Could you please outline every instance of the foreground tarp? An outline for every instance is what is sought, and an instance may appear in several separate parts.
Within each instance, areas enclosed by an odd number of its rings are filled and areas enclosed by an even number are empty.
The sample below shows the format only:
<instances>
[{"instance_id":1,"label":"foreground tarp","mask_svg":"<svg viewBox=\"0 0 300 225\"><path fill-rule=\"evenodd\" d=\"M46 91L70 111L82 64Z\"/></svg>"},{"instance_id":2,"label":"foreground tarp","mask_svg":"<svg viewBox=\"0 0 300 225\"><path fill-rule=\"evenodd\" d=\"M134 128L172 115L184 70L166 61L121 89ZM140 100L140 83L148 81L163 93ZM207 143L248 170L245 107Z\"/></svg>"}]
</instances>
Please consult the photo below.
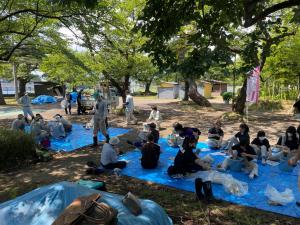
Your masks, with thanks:
<instances>
[{"instance_id":1,"label":"foreground tarp","mask_svg":"<svg viewBox=\"0 0 300 225\"><path fill-rule=\"evenodd\" d=\"M235 178L241 181L248 183L249 192L245 196L239 197L226 193L222 185L217 184L213 184L213 191L216 198L225 200L237 204L256 208L286 215L300 218L300 207L297 207L294 201L285 206L272 206L268 204L268 199L263 195L268 183L274 187L279 191L284 191L286 187L292 189L296 199L300 199L300 194L297 183L297 168L292 172L282 172L278 166L262 165L259 163L259 177L252 180L248 177L248 175L242 172L228 172ZM178 149L170 147L167 144L166 139L160 139L161 148L163 152L160 157L160 166L156 169L150 170L146 170L141 167L140 162L141 155L140 151L129 152L122 156L122 160L129 160L127 167L122 172L122 174L144 180L149 181L187 191L194 192L194 181L196 177L201 176L206 172L199 172L188 177L177 179L170 178L167 173L168 166L172 164L173 160L177 153ZM200 155L202 156L213 153L214 163L214 168L219 163L223 161L224 156L218 155L218 151L207 149L206 143L199 143L197 147L205 149Z\"/></svg>"},{"instance_id":2,"label":"foreground tarp","mask_svg":"<svg viewBox=\"0 0 300 225\"><path fill-rule=\"evenodd\" d=\"M51 145L50 149L54 151L57 151L70 152L83 147L93 144L93 129L88 129L88 130L83 127L83 124L73 124L72 132L68 133L66 138L58 139L51 138ZM121 128L114 128L110 127L108 130L110 137L119 136L127 133L131 130L127 129ZM103 135L99 131L98 137L99 141L103 141L105 139Z\"/></svg>"},{"instance_id":3,"label":"foreground tarp","mask_svg":"<svg viewBox=\"0 0 300 225\"><path fill-rule=\"evenodd\" d=\"M152 201L148 200L141 200L142 210L142 214L138 216L133 216L121 202L122 196L105 192L102 192L91 189L69 182L61 182L59 183L42 187L34 190L13 200L0 204L0 225L50 225L73 200L80 196L85 196L97 192L101 194L101 198L100 201L104 202L118 210L118 224L121 225L171 225L172 222L165 212L159 205Z\"/></svg>"},{"instance_id":4,"label":"foreground tarp","mask_svg":"<svg viewBox=\"0 0 300 225\"><path fill-rule=\"evenodd\" d=\"M56 103L57 101L55 97L47 95L41 95L35 98L31 101L33 105L34 104L43 104Z\"/></svg>"}]
</instances>

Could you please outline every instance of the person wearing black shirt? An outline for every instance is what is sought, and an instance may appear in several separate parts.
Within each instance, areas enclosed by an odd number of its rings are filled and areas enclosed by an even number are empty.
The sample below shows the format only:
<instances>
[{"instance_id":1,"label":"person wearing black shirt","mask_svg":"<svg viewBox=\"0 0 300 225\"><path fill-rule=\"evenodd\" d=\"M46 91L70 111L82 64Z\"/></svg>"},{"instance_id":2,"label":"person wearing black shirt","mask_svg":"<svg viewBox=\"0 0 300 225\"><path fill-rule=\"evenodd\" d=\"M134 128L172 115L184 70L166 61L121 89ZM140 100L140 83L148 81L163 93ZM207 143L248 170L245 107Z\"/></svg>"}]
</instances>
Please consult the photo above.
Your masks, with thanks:
<instances>
[{"instance_id":1,"label":"person wearing black shirt","mask_svg":"<svg viewBox=\"0 0 300 225\"><path fill-rule=\"evenodd\" d=\"M159 158L161 152L160 150L160 146L154 143L154 136L151 134L149 134L147 138L148 140L149 141L145 144L143 146L141 150L142 156L141 160L141 164L144 169L152 169L156 168L158 164Z\"/></svg>"},{"instance_id":2,"label":"person wearing black shirt","mask_svg":"<svg viewBox=\"0 0 300 225\"><path fill-rule=\"evenodd\" d=\"M80 90L78 93L77 97L76 101L77 99L77 113L79 116L82 112L82 103L81 105L82 101L81 103L82 99L82 91L84 90Z\"/></svg>"},{"instance_id":3,"label":"person wearing black shirt","mask_svg":"<svg viewBox=\"0 0 300 225\"><path fill-rule=\"evenodd\" d=\"M279 151L275 154L271 154L273 155L269 157L269 159L274 161L278 161L283 158L284 155L292 156L296 153L299 146L299 140L297 136L297 131L295 127L293 126L291 126L287 128L285 135L282 135L278 140L276 147Z\"/></svg>"},{"instance_id":4,"label":"person wearing black shirt","mask_svg":"<svg viewBox=\"0 0 300 225\"><path fill-rule=\"evenodd\" d=\"M150 123L149 126L150 134L153 135L154 139L154 143L157 144L159 140L160 135L158 130L156 128L156 124L154 123Z\"/></svg>"},{"instance_id":5,"label":"person wearing black shirt","mask_svg":"<svg viewBox=\"0 0 300 225\"><path fill-rule=\"evenodd\" d=\"M251 143L252 146L256 152L258 156L260 156L262 159L262 163L265 164L266 164L266 159L267 159L269 154L268 153L270 149L270 145L268 139L266 137L265 132L261 130L262 131L258 131L257 136Z\"/></svg>"},{"instance_id":6,"label":"person wearing black shirt","mask_svg":"<svg viewBox=\"0 0 300 225\"><path fill-rule=\"evenodd\" d=\"M200 170L205 170L209 169L208 165L203 162L198 156L197 153L194 153L193 150L196 146L197 141L196 140L193 136L188 136L190 137L185 137L185 138L182 145L182 149L179 150L176 156L174 161L174 165L169 167L168 169L168 173L170 176L181 175L185 175L188 173L192 173L196 172Z\"/></svg>"},{"instance_id":7,"label":"person wearing black shirt","mask_svg":"<svg viewBox=\"0 0 300 225\"><path fill-rule=\"evenodd\" d=\"M230 160L233 159L238 159L238 158L242 159L242 163L243 163L247 171L249 171L249 178L253 179L255 177L253 176L258 176L258 165L252 161L252 160L256 158L256 153L254 149L248 144L250 143L245 140L241 140L239 144L232 146L231 150L229 150L229 155L230 153L231 158L226 158L223 162L219 167L220 169L225 170L233 163L237 161Z\"/></svg>"},{"instance_id":8,"label":"person wearing black shirt","mask_svg":"<svg viewBox=\"0 0 300 225\"><path fill-rule=\"evenodd\" d=\"M247 124L243 123L241 123L239 127L239 132L236 133L233 137L228 140L227 144L228 145L224 148L230 150L232 147L233 146L240 143L241 141L245 141L249 143L248 144L250 143L249 128Z\"/></svg>"},{"instance_id":9,"label":"person wearing black shirt","mask_svg":"<svg viewBox=\"0 0 300 225\"><path fill-rule=\"evenodd\" d=\"M216 122L213 127L209 129L208 134L208 138L207 143L209 147L216 149L221 147L224 135L224 133L222 129L221 128L222 125L220 121L216 121Z\"/></svg>"}]
</instances>

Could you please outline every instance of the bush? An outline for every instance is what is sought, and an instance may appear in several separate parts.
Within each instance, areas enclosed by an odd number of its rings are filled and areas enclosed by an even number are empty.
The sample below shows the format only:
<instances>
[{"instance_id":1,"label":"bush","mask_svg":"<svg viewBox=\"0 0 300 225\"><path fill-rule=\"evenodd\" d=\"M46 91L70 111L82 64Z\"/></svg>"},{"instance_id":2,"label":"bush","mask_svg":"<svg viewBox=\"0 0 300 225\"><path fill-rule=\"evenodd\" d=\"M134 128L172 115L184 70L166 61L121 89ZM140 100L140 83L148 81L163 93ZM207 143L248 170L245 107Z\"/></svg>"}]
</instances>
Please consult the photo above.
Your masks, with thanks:
<instances>
[{"instance_id":1,"label":"bush","mask_svg":"<svg viewBox=\"0 0 300 225\"><path fill-rule=\"evenodd\" d=\"M142 91L137 91L133 93L130 95L135 96L157 96L157 93L154 92L146 93Z\"/></svg>"},{"instance_id":2,"label":"bush","mask_svg":"<svg viewBox=\"0 0 300 225\"><path fill-rule=\"evenodd\" d=\"M223 92L222 95L224 101L229 102L231 99L232 101L233 95L233 93L231 92Z\"/></svg>"},{"instance_id":3,"label":"bush","mask_svg":"<svg viewBox=\"0 0 300 225\"><path fill-rule=\"evenodd\" d=\"M282 110L283 108L281 101L266 100L262 100L257 103L258 104L251 104L253 105L249 106L249 110L264 111L271 111Z\"/></svg>"},{"instance_id":4,"label":"bush","mask_svg":"<svg viewBox=\"0 0 300 225\"><path fill-rule=\"evenodd\" d=\"M0 128L0 170L14 167L18 167L31 160L36 158L35 148L36 148L34 140L32 136L23 132L19 131L11 130Z\"/></svg>"}]
</instances>

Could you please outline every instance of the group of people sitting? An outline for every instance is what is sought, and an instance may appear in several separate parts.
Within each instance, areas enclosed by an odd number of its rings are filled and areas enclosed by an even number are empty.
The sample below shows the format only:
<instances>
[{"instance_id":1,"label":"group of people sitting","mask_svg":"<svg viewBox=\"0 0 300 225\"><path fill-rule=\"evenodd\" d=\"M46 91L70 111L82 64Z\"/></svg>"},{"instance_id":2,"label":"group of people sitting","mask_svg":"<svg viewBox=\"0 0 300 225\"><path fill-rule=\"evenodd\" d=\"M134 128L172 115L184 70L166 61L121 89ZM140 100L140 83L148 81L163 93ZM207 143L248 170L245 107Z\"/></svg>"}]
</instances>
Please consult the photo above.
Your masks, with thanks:
<instances>
[{"instance_id":1,"label":"group of people sitting","mask_svg":"<svg viewBox=\"0 0 300 225\"><path fill-rule=\"evenodd\" d=\"M288 158L296 157L300 141L300 125L297 130L294 126L288 127L284 135L279 138L277 144L272 147L271 146L263 130L258 131L257 136L250 142L249 128L247 124L244 123L240 124L239 131L233 137L226 141L223 141L224 133L221 127L222 125L220 121L216 121L213 127L209 129L208 134L207 145L212 149L221 149L229 156L218 166L218 170L223 171L227 170L229 168L237 167L236 163L242 166L245 171L249 173L249 177L253 178L258 175L258 166L254 159L261 160L262 164L266 164L267 160L275 161L288 160ZM198 157L200 150L193 151L196 147L201 132L196 128L183 127L182 125L178 123L174 125L173 133L168 138L168 142L170 146L178 146L179 150L174 161L174 165L170 166L167 173L171 176L183 175L201 170L209 170L211 161L212 160Z\"/></svg>"},{"instance_id":2,"label":"group of people sitting","mask_svg":"<svg viewBox=\"0 0 300 225\"><path fill-rule=\"evenodd\" d=\"M72 131L72 124L62 116L60 114L56 114L53 118L53 120L46 122L41 114L36 114L33 118L30 124L25 119L24 115L20 114L19 114L17 118L12 123L11 129L16 130L25 131L26 126L30 126L29 132L30 130L30 132L33 136L36 143L40 144L44 147L49 147L49 142L50 144L49 138L50 136L54 138L63 138L67 135L65 134Z\"/></svg>"}]
</instances>

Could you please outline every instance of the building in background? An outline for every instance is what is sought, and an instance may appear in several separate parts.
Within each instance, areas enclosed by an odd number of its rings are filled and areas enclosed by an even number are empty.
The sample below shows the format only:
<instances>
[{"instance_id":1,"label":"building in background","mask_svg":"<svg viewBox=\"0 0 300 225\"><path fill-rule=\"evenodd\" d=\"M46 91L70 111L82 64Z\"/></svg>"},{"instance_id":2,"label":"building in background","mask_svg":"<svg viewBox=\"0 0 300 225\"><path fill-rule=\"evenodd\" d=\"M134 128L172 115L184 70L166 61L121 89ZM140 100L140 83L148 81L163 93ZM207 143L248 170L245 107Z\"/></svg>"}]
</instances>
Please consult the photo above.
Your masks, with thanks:
<instances>
[{"instance_id":1,"label":"building in background","mask_svg":"<svg viewBox=\"0 0 300 225\"><path fill-rule=\"evenodd\" d=\"M179 83L175 82L161 82L159 86L158 84L157 91L158 98L167 99L177 99L179 96L179 92L180 86L179 88Z\"/></svg>"}]
</instances>

